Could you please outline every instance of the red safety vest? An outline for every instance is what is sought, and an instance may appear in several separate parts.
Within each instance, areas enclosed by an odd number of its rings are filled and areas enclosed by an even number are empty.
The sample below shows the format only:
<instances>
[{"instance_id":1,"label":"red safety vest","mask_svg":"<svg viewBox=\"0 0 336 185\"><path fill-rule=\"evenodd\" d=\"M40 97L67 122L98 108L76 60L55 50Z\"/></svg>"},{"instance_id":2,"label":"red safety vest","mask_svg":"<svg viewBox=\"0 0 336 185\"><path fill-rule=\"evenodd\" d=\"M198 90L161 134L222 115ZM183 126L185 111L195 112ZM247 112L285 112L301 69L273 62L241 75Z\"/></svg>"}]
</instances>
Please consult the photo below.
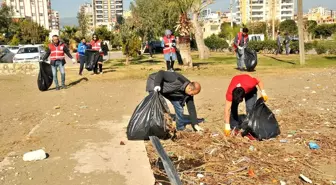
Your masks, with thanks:
<instances>
[{"instance_id":1,"label":"red safety vest","mask_svg":"<svg viewBox=\"0 0 336 185\"><path fill-rule=\"evenodd\" d=\"M176 53L176 51L175 47L170 48L169 45L171 43L175 43L172 41L175 41L175 36L171 35L169 39L167 36L165 36L163 37L164 45L163 53L166 54L172 53Z\"/></svg>"},{"instance_id":2,"label":"red safety vest","mask_svg":"<svg viewBox=\"0 0 336 185\"><path fill-rule=\"evenodd\" d=\"M65 47L64 43L61 43L57 46L56 46L53 44L49 44L49 48L51 53L50 54L50 60L54 61L57 60L63 60L65 58L64 51L64 47Z\"/></svg>"},{"instance_id":3,"label":"red safety vest","mask_svg":"<svg viewBox=\"0 0 336 185\"><path fill-rule=\"evenodd\" d=\"M238 35L238 42L237 42L239 45L243 37L243 33L241 32L239 32ZM244 35L244 44L246 44L248 37L247 33L245 37ZM233 47L235 51L238 47L234 41L233 46Z\"/></svg>"},{"instance_id":4,"label":"red safety vest","mask_svg":"<svg viewBox=\"0 0 336 185\"><path fill-rule=\"evenodd\" d=\"M101 50L101 41L100 40L96 41L92 40L90 43L90 44L92 47L92 49L97 51ZM100 52L100 55L102 56L105 54L102 52Z\"/></svg>"}]
</instances>

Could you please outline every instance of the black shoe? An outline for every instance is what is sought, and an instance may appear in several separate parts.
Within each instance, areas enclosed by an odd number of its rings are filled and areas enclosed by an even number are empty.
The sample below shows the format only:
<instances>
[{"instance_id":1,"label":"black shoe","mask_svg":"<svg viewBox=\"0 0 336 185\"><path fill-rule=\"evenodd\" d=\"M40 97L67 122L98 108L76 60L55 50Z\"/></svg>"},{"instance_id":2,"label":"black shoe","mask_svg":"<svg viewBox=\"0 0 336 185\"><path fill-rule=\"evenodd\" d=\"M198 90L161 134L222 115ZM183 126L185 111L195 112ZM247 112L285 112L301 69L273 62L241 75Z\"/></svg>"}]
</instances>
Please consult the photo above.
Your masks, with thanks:
<instances>
[{"instance_id":1,"label":"black shoe","mask_svg":"<svg viewBox=\"0 0 336 185\"><path fill-rule=\"evenodd\" d=\"M82 76L82 73L79 73L80 76Z\"/></svg>"},{"instance_id":2,"label":"black shoe","mask_svg":"<svg viewBox=\"0 0 336 185\"><path fill-rule=\"evenodd\" d=\"M67 89L66 85L62 85L62 89Z\"/></svg>"},{"instance_id":3,"label":"black shoe","mask_svg":"<svg viewBox=\"0 0 336 185\"><path fill-rule=\"evenodd\" d=\"M56 89L56 91L60 90L60 87L58 86L54 89Z\"/></svg>"}]
</instances>

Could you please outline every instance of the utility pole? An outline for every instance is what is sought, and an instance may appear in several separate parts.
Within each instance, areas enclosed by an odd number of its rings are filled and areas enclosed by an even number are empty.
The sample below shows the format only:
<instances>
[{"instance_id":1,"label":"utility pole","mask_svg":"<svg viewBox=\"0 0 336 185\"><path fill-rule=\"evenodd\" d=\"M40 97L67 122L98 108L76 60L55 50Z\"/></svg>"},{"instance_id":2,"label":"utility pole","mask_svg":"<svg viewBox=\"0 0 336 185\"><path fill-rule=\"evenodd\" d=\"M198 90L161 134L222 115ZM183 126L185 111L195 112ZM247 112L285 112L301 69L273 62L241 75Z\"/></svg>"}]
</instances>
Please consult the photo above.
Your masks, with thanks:
<instances>
[{"instance_id":1,"label":"utility pole","mask_svg":"<svg viewBox=\"0 0 336 185\"><path fill-rule=\"evenodd\" d=\"M231 28L233 28L233 9L232 11L233 7L233 0L230 0L230 7L231 21Z\"/></svg>"},{"instance_id":2,"label":"utility pole","mask_svg":"<svg viewBox=\"0 0 336 185\"><path fill-rule=\"evenodd\" d=\"M303 22L303 7L302 0L297 0L298 8L298 13L297 11L298 17L298 21L299 37L299 45L300 61L300 65L304 65L305 63L305 54L304 43L304 39Z\"/></svg>"},{"instance_id":3,"label":"utility pole","mask_svg":"<svg viewBox=\"0 0 336 185\"><path fill-rule=\"evenodd\" d=\"M274 41L275 39L275 18L276 14L275 7L275 1L277 0L272 0L272 6L271 4L272 8L272 37Z\"/></svg>"}]
</instances>

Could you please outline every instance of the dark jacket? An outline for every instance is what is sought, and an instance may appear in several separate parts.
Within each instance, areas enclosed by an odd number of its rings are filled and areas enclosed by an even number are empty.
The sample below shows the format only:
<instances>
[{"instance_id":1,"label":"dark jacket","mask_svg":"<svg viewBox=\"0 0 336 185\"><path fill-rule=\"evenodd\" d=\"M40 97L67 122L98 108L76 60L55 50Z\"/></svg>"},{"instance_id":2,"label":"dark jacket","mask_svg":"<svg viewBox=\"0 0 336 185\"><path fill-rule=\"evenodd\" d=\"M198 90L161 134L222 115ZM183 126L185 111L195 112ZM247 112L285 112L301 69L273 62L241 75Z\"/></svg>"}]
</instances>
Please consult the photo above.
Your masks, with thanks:
<instances>
[{"instance_id":1,"label":"dark jacket","mask_svg":"<svg viewBox=\"0 0 336 185\"><path fill-rule=\"evenodd\" d=\"M71 59L73 59L72 54L71 56L70 51L67 46L64 46L63 50L66 55ZM47 60L51 53L51 52L50 48L48 48L44 56L43 57L43 61ZM64 58L62 61L62 65L64 65L66 63ZM54 65L55 61L51 61L51 63L49 64ZM63 43L60 42L55 46L57 46Z\"/></svg>"},{"instance_id":2,"label":"dark jacket","mask_svg":"<svg viewBox=\"0 0 336 185\"><path fill-rule=\"evenodd\" d=\"M187 78L182 75L178 73L172 72L160 71L157 73L151 74L148 79L147 82L146 91L151 92L153 92L154 87L156 86L160 86L161 88L161 92L164 97L171 101L176 101L180 102L181 106L183 106L187 104L188 111L193 125L197 124L197 115L193 97L185 93L185 90L187 86L190 82Z\"/></svg>"}]
</instances>

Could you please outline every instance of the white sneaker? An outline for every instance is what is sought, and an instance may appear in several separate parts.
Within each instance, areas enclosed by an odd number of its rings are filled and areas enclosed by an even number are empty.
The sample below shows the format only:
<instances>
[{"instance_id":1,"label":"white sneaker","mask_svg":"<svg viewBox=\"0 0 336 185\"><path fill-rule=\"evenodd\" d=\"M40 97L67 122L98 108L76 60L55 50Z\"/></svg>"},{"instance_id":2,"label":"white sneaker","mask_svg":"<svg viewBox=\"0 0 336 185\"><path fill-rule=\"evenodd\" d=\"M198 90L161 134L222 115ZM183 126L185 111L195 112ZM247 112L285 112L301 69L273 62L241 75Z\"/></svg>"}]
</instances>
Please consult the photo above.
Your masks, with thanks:
<instances>
[{"instance_id":1,"label":"white sneaker","mask_svg":"<svg viewBox=\"0 0 336 185\"><path fill-rule=\"evenodd\" d=\"M194 127L197 132L201 132L205 130L198 125L195 125Z\"/></svg>"}]
</instances>

